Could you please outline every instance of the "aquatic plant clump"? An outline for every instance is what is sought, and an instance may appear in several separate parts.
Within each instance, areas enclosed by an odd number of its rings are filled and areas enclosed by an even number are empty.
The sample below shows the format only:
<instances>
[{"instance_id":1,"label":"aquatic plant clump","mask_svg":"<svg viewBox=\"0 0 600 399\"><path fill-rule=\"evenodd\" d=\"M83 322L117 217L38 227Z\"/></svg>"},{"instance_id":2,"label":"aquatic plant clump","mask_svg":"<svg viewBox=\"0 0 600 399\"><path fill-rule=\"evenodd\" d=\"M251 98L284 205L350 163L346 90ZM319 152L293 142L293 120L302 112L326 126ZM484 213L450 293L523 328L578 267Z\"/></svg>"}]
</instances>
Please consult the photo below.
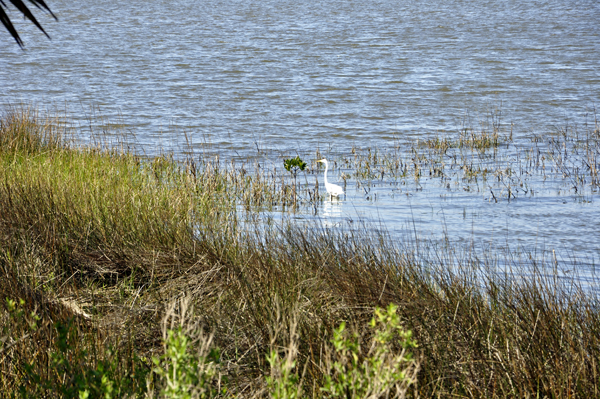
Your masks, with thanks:
<instances>
[{"instance_id":1,"label":"aquatic plant clump","mask_svg":"<svg viewBox=\"0 0 600 399\"><path fill-rule=\"evenodd\" d=\"M41 118L28 108L6 110L0 122L0 339L0 392L7 397L340 397L357 396L374 397L595 397L599 390L600 324L598 296L581 288L576 279L559 278L538 260L511 260L514 270L527 266L533 273L523 276L497 272L485 261L439 248L395 243L373 229L328 229L285 221L278 226L249 222L242 210L293 203L287 172L223 162L216 158L176 161L169 155L148 159L126 151L91 146L75 148L65 139L70 133L54 118ZM306 204L320 200L308 185L297 194ZM369 165L383 165L386 158L371 151Z\"/></svg>"}]
</instances>

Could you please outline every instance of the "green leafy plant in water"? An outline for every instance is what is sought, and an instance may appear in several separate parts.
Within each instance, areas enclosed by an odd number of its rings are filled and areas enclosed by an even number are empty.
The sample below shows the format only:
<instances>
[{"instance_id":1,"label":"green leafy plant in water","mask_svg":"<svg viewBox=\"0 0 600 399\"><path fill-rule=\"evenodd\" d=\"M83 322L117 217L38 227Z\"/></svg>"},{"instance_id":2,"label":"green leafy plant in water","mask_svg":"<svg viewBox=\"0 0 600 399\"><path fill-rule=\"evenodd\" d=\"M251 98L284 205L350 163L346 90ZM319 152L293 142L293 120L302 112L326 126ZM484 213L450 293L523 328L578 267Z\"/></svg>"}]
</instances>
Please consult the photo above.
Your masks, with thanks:
<instances>
[{"instance_id":1,"label":"green leafy plant in water","mask_svg":"<svg viewBox=\"0 0 600 399\"><path fill-rule=\"evenodd\" d=\"M292 173L294 180L294 208L296 205L296 192L297 182L296 184L297 176L298 171L304 171L307 165L298 155L294 158L284 160L284 167L288 172Z\"/></svg>"},{"instance_id":2,"label":"green leafy plant in water","mask_svg":"<svg viewBox=\"0 0 600 399\"><path fill-rule=\"evenodd\" d=\"M328 364L324 385L321 389L326 396L332 398L365 397L403 397L409 386L415 382L418 365L408 350L417 346L410 331L405 331L401 327L396 305L390 304L387 309L376 308L374 316L369 323L373 335L369 349L365 354L359 342L358 333L347 333L345 323L341 323L339 327L334 330L334 336L332 340L334 351L332 359Z\"/></svg>"},{"instance_id":3,"label":"green leafy plant in water","mask_svg":"<svg viewBox=\"0 0 600 399\"><path fill-rule=\"evenodd\" d=\"M298 155L297 157L289 159L285 159L284 162L284 166L286 170L294 174L294 176L296 175L298 171L304 171L307 165Z\"/></svg>"},{"instance_id":4,"label":"green leafy plant in water","mask_svg":"<svg viewBox=\"0 0 600 399\"><path fill-rule=\"evenodd\" d=\"M191 341L181 328L167 331L167 337L165 343L165 353L160 357L152 357L155 365L154 372L159 378L159 384L162 385L161 397L177 399L208 398L217 396L219 392L213 385L213 381L219 374L220 355L218 349L208 349L209 339L205 342L198 355L191 354ZM225 392L224 388L221 393Z\"/></svg>"}]
</instances>

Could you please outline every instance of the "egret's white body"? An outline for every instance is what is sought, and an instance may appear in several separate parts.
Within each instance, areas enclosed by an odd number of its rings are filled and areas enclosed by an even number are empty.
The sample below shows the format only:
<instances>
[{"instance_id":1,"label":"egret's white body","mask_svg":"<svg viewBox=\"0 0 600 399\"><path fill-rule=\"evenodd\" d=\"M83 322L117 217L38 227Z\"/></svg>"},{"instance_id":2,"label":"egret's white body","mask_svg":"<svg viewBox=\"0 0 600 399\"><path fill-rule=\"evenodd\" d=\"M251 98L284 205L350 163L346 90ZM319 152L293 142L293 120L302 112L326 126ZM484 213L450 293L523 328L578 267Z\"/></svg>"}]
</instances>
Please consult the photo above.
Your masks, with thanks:
<instances>
[{"instance_id":1,"label":"egret's white body","mask_svg":"<svg viewBox=\"0 0 600 399\"><path fill-rule=\"evenodd\" d=\"M343 188L338 185L329 183L327 179L328 167L328 162L325 158L316 162L321 162L325 164L324 181L325 187L328 194L333 197L333 196L337 197L344 194Z\"/></svg>"}]
</instances>

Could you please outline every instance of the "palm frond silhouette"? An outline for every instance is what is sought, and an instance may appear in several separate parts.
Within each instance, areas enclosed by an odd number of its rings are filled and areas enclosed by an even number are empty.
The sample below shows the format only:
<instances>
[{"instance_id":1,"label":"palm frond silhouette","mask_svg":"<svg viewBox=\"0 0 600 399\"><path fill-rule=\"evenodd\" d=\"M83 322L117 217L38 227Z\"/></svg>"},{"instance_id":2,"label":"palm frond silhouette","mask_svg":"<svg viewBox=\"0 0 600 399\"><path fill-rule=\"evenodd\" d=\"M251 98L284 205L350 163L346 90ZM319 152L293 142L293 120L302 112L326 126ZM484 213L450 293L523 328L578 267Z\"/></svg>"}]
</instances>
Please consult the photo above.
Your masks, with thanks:
<instances>
[{"instance_id":1,"label":"palm frond silhouette","mask_svg":"<svg viewBox=\"0 0 600 399\"><path fill-rule=\"evenodd\" d=\"M20 47L23 47L23 42L13 24L7 13L8 8L6 2L8 0L0 0L0 20L4 26L15 40ZM49 36L27 6L23 0L9 0L17 10L23 14L24 18L28 19L49 38ZM28 1L40 9L48 12L57 20L56 16L52 12L45 2L42 0L30 0Z\"/></svg>"}]
</instances>

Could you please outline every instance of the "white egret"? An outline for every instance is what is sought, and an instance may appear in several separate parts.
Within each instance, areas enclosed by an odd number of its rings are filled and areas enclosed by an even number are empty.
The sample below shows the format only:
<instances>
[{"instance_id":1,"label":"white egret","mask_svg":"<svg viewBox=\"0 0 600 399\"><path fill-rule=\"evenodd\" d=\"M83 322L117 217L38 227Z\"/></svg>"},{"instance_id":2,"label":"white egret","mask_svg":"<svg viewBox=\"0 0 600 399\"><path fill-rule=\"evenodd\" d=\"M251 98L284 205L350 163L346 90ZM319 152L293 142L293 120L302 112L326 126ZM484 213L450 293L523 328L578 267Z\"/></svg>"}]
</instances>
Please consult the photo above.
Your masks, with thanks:
<instances>
[{"instance_id":1,"label":"white egret","mask_svg":"<svg viewBox=\"0 0 600 399\"><path fill-rule=\"evenodd\" d=\"M325 187L328 194L332 197L334 196L337 197L344 194L343 188L338 185L329 183L328 182L327 178L328 166L328 162L326 159L322 159L317 161L317 162L321 162L325 164L324 181Z\"/></svg>"}]
</instances>

